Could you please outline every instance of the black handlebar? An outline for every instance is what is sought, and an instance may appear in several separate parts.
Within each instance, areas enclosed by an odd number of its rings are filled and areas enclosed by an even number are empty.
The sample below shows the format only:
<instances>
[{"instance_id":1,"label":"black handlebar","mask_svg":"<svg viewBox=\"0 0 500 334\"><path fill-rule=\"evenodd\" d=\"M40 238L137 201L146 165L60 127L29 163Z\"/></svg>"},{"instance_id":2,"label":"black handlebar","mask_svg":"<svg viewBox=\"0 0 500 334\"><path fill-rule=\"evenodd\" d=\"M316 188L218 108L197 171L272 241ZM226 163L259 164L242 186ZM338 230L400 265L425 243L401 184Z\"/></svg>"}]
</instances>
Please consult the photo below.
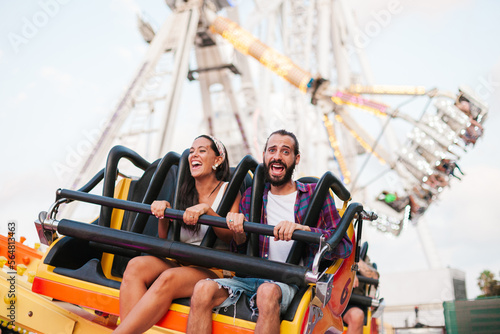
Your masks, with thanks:
<instances>
[{"instance_id":1,"label":"black handlebar","mask_svg":"<svg viewBox=\"0 0 500 334\"><path fill-rule=\"evenodd\" d=\"M151 179L149 186L143 199L142 203L146 204L150 204L157 198L160 191L163 183L162 181L166 178L167 174L172 166L179 164L180 154L173 152L168 152L162 159L159 163ZM136 216L132 224L131 231L138 233L142 233L143 232L147 222L148 215L144 214L141 214Z\"/></svg>"},{"instance_id":2,"label":"black handlebar","mask_svg":"<svg viewBox=\"0 0 500 334\"><path fill-rule=\"evenodd\" d=\"M338 226L335 231L333 235L326 241L332 250L336 248L346 233L352 221L357 213L363 212L363 206L359 203L351 203L346 210L343 215Z\"/></svg>"},{"instance_id":3,"label":"black handlebar","mask_svg":"<svg viewBox=\"0 0 500 334\"><path fill-rule=\"evenodd\" d=\"M373 302L373 298L366 296L356 294L352 293L349 302L352 303L363 306L370 307L372 306Z\"/></svg>"},{"instance_id":4,"label":"black handlebar","mask_svg":"<svg viewBox=\"0 0 500 334\"><path fill-rule=\"evenodd\" d=\"M88 193L90 191L99 183L103 180L104 176L105 169L104 168L102 169L92 177L93 178L78 190L79 191Z\"/></svg>"},{"instance_id":5,"label":"black handlebar","mask_svg":"<svg viewBox=\"0 0 500 334\"><path fill-rule=\"evenodd\" d=\"M146 170L151 164L134 151L121 145L116 145L109 152L104 173L103 196L107 196L111 197L114 195L115 183L118 171L118 164L121 159L125 158L142 170ZM112 210L105 207L101 207L101 211L99 217L99 225L109 227L108 225L111 219Z\"/></svg>"},{"instance_id":6,"label":"black handlebar","mask_svg":"<svg viewBox=\"0 0 500 334\"><path fill-rule=\"evenodd\" d=\"M359 282L372 285L376 287L378 287L379 281L378 279L375 279L367 277L361 275L357 275Z\"/></svg>"},{"instance_id":7,"label":"black handlebar","mask_svg":"<svg viewBox=\"0 0 500 334\"><path fill-rule=\"evenodd\" d=\"M313 194L304 218L303 224L312 227L316 226L318 220L325 201L329 193L329 189L332 189L335 194L344 202L350 200L350 194L341 181L330 172L326 172L319 180L313 177L304 177L298 180L304 183L317 183ZM330 249L334 249L342 239L349 226L353 216L347 216L341 220L334 234L328 239L332 240L329 244L334 245ZM293 263L298 264L306 246L304 243L295 243L292 247L287 259L287 263Z\"/></svg>"},{"instance_id":8,"label":"black handlebar","mask_svg":"<svg viewBox=\"0 0 500 334\"><path fill-rule=\"evenodd\" d=\"M65 189L59 189L57 192L57 198L63 198L101 205L107 207L121 209L135 212L148 214L152 215L150 205L146 204L107 197L76 191ZM248 222L244 222L244 232L248 232L272 236L275 227L258 223ZM312 243L319 244L322 237L322 235L318 233L303 231L299 230L295 230L292 235L292 239ZM228 229L225 218L206 215L199 216L199 223ZM185 211L166 208L164 217L173 219L182 219Z\"/></svg>"}]
</instances>

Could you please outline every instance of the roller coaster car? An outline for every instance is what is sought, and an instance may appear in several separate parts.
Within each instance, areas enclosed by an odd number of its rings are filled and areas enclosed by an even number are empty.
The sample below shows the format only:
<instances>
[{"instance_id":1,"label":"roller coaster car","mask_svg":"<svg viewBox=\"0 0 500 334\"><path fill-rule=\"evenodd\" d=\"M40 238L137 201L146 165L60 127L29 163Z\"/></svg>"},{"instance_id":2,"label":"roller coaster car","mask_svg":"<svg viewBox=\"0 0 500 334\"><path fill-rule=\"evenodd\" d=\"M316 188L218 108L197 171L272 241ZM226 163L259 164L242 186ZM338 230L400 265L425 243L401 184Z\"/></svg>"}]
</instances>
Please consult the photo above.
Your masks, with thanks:
<instances>
[{"instance_id":1,"label":"roller coaster car","mask_svg":"<svg viewBox=\"0 0 500 334\"><path fill-rule=\"evenodd\" d=\"M217 238L211 227L199 247L180 242L180 222L173 220L166 240L157 237L157 219L150 213L150 205L156 198L167 199L174 207L165 211L165 217L181 220L183 211L178 210L178 188L187 163L188 149L181 155L171 151L160 160L150 163L131 150L118 145L110 151L105 168L78 191L59 189L54 203L47 213L42 212L36 224L41 238L51 245L39 266L32 287L33 292L88 309L114 320L119 314L119 290L123 273L130 258L146 254L177 259L183 263L220 268L233 273L271 279L298 285L299 290L283 318L281 324L281 333L340 333L344 330L341 316L350 298L359 251L355 234L360 236L364 212L361 203L348 203L351 194L329 171L320 179L308 177L300 181L318 183L303 224L315 225L327 194L332 191L343 203L340 224L332 237L326 240L321 234L296 230L293 235L294 243L286 264L258 258L258 234L273 235L273 227L253 222L259 222L264 184L264 168L250 156L244 157L237 167L233 168L230 182L217 212L223 217L229 210L237 193L252 185L251 222L245 222L244 230L251 234L247 254L238 254L212 248ZM213 333L252 333L256 320L245 300L241 299L235 310L231 307L213 315ZM174 300L169 312L147 333L172 333L185 332L189 310L189 299ZM101 205L99 218L89 224L66 219L56 220L59 204L79 201ZM322 256L337 245L346 232L356 248L348 258L328 262ZM115 185L118 173L117 164L123 157L145 171L139 179L123 178ZM298 265L305 243L316 243L320 246L311 269ZM225 219L219 217L201 216L199 223L226 228ZM103 179L103 196L88 194ZM107 333L116 323L109 323L101 328ZM357 223L357 234L354 230L355 219Z\"/></svg>"}]
</instances>

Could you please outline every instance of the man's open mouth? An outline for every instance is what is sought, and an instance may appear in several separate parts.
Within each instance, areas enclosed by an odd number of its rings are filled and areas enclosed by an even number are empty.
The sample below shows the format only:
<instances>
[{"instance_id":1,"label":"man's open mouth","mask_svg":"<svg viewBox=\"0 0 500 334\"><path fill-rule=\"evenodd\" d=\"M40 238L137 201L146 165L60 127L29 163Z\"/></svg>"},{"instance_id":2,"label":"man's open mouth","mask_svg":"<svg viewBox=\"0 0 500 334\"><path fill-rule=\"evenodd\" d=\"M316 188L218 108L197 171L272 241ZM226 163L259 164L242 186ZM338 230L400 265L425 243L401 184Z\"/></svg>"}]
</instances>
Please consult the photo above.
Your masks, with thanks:
<instances>
[{"instance_id":1,"label":"man's open mouth","mask_svg":"<svg viewBox=\"0 0 500 334\"><path fill-rule=\"evenodd\" d=\"M274 176L279 176L284 174L286 170L286 166L283 164L278 162L274 162L270 164L270 174Z\"/></svg>"}]
</instances>

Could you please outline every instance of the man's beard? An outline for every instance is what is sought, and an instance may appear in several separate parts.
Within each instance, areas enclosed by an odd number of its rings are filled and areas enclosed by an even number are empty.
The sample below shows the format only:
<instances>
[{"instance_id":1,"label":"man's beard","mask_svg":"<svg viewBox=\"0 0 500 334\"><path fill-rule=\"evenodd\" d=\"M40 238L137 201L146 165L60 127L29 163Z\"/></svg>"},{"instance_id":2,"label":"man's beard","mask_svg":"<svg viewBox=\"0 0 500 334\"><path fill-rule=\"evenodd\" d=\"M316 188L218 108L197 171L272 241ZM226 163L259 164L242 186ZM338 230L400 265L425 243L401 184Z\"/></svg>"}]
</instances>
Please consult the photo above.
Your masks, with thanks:
<instances>
[{"instance_id":1,"label":"man's beard","mask_svg":"<svg viewBox=\"0 0 500 334\"><path fill-rule=\"evenodd\" d=\"M269 163L269 165L265 164L264 163L265 171L265 179L267 183L268 181L271 185L276 187L281 186L291 181L294 170L296 165L295 161L293 161L292 165L288 166L282 161L280 160L274 160ZM282 165L285 169L285 174L280 178L273 177L270 172L270 166L274 163L278 163Z\"/></svg>"}]
</instances>

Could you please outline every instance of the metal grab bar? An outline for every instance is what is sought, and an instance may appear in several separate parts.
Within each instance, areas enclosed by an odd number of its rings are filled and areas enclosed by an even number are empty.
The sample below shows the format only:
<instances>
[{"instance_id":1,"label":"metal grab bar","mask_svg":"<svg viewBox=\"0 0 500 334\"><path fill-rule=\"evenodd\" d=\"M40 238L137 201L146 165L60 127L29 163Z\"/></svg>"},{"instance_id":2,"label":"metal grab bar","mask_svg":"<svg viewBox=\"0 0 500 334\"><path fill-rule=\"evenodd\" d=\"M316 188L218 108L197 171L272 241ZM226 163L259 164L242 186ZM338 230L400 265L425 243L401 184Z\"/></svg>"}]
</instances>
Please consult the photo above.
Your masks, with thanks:
<instances>
[{"instance_id":1,"label":"metal grab bar","mask_svg":"<svg viewBox=\"0 0 500 334\"><path fill-rule=\"evenodd\" d=\"M76 200L100 205L113 208L148 214L152 215L150 205L146 204L97 195L66 189L58 189L56 193L58 200L64 198L72 200ZM292 239L312 243L319 244L323 238L322 234L313 232L295 230L292 235ZM256 233L266 235L273 236L274 227L272 226L251 222L245 222L243 227L245 232ZM202 215L199 219L199 223L228 229L225 218L206 215ZM173 219L182 219L185 211L166 208L164 217Z\"/></svg>"}]
</instances>

